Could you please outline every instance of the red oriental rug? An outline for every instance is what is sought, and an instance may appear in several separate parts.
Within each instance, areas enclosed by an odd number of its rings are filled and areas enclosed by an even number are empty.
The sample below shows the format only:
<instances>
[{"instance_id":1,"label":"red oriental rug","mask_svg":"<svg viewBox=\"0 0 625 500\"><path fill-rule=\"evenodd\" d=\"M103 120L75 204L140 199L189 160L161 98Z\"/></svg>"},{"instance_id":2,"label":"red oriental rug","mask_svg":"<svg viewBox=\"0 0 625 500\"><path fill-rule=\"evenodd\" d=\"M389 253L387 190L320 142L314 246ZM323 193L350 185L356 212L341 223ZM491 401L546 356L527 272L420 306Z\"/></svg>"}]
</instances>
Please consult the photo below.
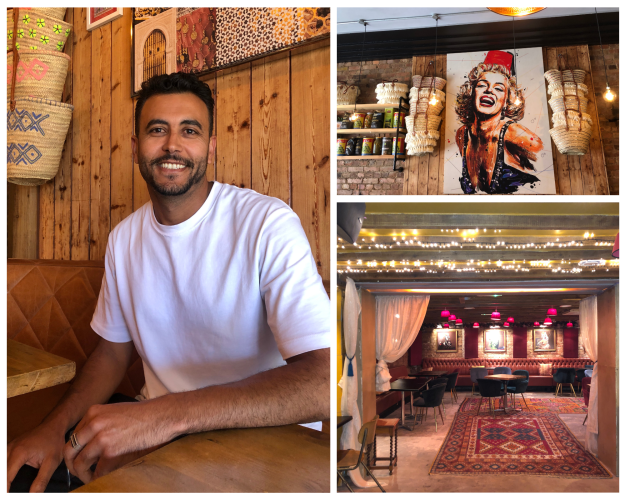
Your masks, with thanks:
<instances>
[{"instance_id":1,"label":"red oriental rug","mask_svg":"<svg viewBox=\"0 0 625 500\"><path fill-rule=\"evenodd\" d=\"M574 478L608 478L612 475L580 444L557 414L552 412L536 413L524 412L508 415L501 413L493 417L485 413L476 416L467 412L458 412L430 470L430 474L485 475L501 474L514 475L533 475Z\"/></svg>"},{"instance_id":2,"label":"red oriental rug","mask_svg":"<svg viewBox=\"0 0 625 500\"><path fill-rule=\"evenodd\" d=\"M566 398L524 398L531 413L539 413L550 412L562 414L583 414L587 413L587 408L584 404L584 399L574 397ZM459 412L467 412L475 414L481 397L467 397L460 405ZM521 397L517 395L516 400L516 408L524 411L528 411ZM488 399L484 398L480 409L480 413L485 413L489 412L489 406ZM500 398L493 398L493 404L497 410L502 407ZM511 405L511 398L508 396L508 405Z\"/></svg>"}]
</instances>

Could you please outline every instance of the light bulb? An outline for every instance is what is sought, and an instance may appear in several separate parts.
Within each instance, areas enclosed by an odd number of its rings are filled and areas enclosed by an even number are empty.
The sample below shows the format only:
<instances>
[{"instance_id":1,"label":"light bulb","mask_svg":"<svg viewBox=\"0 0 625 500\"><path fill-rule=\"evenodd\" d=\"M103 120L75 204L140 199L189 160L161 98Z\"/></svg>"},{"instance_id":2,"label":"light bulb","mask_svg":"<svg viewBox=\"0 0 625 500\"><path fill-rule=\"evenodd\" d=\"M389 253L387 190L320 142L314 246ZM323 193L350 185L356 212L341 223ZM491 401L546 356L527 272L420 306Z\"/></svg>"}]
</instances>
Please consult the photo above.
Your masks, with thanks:
<instances>
[{"instance_id":1,"label":"light bulb","mask_svg":"<svg viewBox=\"0 0 625 500\"><path fill-rule=\"evenodd\" d=\"M431 100L429 102L430 105L436 105L438 102L435 96L433 95ZM611 100L610 98L609 100Z\"/></svg>"},{"instance_id":2,"label":"light bulb","mask_svg":"<svg viewBox=\"0 0 625 500\"><path fill-rule=\"evenodd\" d=\"M350 114L349 120L352 121L356 121L357 119L356 113L354 112L351 116Z\"/></svg>"},{"instance_id":3,"label":"light bulb","mask_svg":"<svg viewBox=\"0 0 625 500\"><path fill-rule=\"evenodd\" d=\"M609 86L606 86L606 91L603 96L605 100L610 102L614 100L616 96L611 91Z\"/></svg>"}]
</instances>

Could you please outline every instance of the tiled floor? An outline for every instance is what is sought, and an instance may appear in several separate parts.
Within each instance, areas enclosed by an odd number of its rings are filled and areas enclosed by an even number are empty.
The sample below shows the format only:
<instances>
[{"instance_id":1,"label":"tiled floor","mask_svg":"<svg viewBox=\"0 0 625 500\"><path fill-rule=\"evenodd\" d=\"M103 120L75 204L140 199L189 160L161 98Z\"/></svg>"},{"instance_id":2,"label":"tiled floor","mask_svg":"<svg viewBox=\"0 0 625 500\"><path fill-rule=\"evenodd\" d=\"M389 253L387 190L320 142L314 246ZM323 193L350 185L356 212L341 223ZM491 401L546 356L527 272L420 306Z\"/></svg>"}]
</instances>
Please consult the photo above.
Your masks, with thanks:
<instances>
[{"instance_id":1,"label":"tiled floor","mask_svg":"<svg viewBox=\"0 0 625 500\"><path fill-rule=\"evenodd\" d=\"M438 431L436 431L431 409L426 422L416 425L412 431L400 428L398 435L398 465L391 476L386 470L373 471L376 477L388 492L619 492L618 478L604 479L564 479L551 477L529 476L473 476L429 475L429 470L449 429L453 417L464 398L471 395L470 391L458 391L458 403L450 404L450 396L446 392L444 402L447 409L443 425L438 417ZM585 437L585 426L582 425L585 415L577 414L564 414L560 416L578 440L583 444ZM524 395L531 398L554 397L552 392L535 392ZM379 450L388 450L388 437L379 437L377 443ZM362 489L354 487L355 491L380 492L372 481L374 487ZM400 418L400 410L398 410L387 418ZM338 492L347 492L345 485L339 485Z\"/></svg>"}]
</instances>

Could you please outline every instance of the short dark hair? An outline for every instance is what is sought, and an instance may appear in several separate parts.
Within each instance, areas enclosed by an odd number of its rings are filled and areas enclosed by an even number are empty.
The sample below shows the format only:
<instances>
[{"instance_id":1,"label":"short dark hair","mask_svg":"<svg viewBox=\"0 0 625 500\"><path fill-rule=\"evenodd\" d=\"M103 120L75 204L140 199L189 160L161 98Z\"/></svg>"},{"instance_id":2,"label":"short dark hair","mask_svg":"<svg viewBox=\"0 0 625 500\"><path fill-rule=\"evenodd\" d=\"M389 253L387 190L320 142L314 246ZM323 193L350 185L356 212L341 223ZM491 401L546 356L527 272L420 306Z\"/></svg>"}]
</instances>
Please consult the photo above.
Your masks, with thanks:
<instances>
[{"instance_id":1,"label":"short dark hair","mask_svg":"<svg viewBox=\"0 0 625 500\"><path fill-rule=\"evenodd\" d=\"M213 112L214 102L210 88L207 84L201 81L193 74L181 72L165 75L157 75L142 83L135 109L135 134L139 136L139 127L141 111L148 98L156 95L190 93L194 94L204 102L208 110L209 126L209 138L212 134L213 124Z\"/></svg>"}]
</instances>

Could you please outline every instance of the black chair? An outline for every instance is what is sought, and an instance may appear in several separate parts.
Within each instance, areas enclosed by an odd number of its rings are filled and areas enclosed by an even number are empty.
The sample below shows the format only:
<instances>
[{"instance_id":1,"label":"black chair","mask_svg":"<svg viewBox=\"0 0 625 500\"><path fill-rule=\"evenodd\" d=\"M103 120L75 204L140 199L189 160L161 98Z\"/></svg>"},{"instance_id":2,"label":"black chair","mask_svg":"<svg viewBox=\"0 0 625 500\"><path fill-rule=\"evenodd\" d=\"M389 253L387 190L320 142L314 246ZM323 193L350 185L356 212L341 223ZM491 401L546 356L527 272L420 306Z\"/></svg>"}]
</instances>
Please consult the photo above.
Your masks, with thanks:
<instances>
[{"instance_id":1,"label":"black chair","mask_svg":"<svg viewBox=\"0 0 625 500\"><path fill-rule=\"evenodd\" d=\"M433 407L436 431L437 431L436 408L437 406L443 425L444 423L444 419L440 408L446 388L446 384L441 383L433 386L429 389L422 392L420 397L414 402L414 407L420 409L420 414L422 414L425 408L425 418L421 418L424 422L427 418L427 408Z\"/></svg>"},{"instance_id":2,"label":"black chair","mask_svg":"<svg viewBox=\"0 0 625 500\"><path fill-rule=\"evenodd\" d=\"M515 394L521 394L527 409L529 410L527 403L524 398L524 394L527 390L529 383L529 372L525 370L517 370L513 372L513 375L524 375L526 379L522 380L515 380L510 382L512 383L508 385L507 392L512 395L513 407L515 407Z\"/></svg>"},{"instance_id":3,"label":"black chair","mask_svg":"<svg viewBox=\"0 0 625 500\"><path fill-rule=\"evenodd\" d=\"M430 381L427 388L430 389L435 386L441 384L445 384L446 387L448 380L448 379L445 375L445 377L441 377L434 379ZM446 408L443 400L442 405L444 414L445 412L446 414Z\"/></svg>"},{"instance_id":4,"label":"black chair","mask_svg":"<svg viewBox=\"0 0 625 500\"><path fill-rule=\"evenodd\" d=\"M450 400L453 405L453 401L457 402L457 396L455 388L459 374L457 371L448 375L447 380L446 391L450 392Z\"/></svg>"},{"instance_id":5,"label":"black chair","mask_svg":"<svg viewBox=\"0 0 625 500\"><path fill-rule=\"evenodd\" d=\"M585 373L586 369L577 369L575 370L576 374L576 381L578 388L578 390L581 386L583 378L587 378L586 377Z\"/></svg>"},{"instance_id":6,"label":"black chair","mask_svg":"<svg viewBox=\"0 0 625 500\"><path fill-rule=\"evenodd\" d=\"M480 402L476 415L479 415L480 408L484 397L489 398L489 406L492 414L494 417L494 410L492 402L492 398L497 397L502 397L504 393L501 382L495 379L478 379L478 387L481 397Z\"/></svg>"},{"instance_id":7,"label":"black chair","mask_svg":"<svg viewBox=\"0 0 625 500\"><path fill-rule=\"evenodd\" d=\"M378 486L382 492L385 492L375 476L371 472L363 458L364 451L366 447L371 445L374 441L376 427L379 416L376 415L374 419L364 424L361 428L359 434L358 439L361 444L361 448L359 452L355 450L337 450L337 474L351 492L354 492L343 472L354 470L362 465Z\"/></svg>"},{"instance_id":8,"label":"black chair","mask_svg":"<svg viewBox=\"0 0 625 500\"><path fill-rule=\"evenodd\" d=\"M576 377L576 373L574 368L558 368L556 372L553 377L554 381L556 384L556 392L555 394L557 398L559 392L561 392L564 384L568 384L569 385L574 396L577 397L573 385Z\"/></svg>"},{"instance_id":9,"label":"black chair","mask_svg":"<svg viewBox=\"0 0 625 500\"><path fill-rule=\"evenodd\" d=\"M488 375L488 371L486 368L482 367L471 367L470 370L470 376L472 383L472 394L471 394L473 397L474 393L475 387L479 378L483 378Z\"/></svg>"}]
</instances>

